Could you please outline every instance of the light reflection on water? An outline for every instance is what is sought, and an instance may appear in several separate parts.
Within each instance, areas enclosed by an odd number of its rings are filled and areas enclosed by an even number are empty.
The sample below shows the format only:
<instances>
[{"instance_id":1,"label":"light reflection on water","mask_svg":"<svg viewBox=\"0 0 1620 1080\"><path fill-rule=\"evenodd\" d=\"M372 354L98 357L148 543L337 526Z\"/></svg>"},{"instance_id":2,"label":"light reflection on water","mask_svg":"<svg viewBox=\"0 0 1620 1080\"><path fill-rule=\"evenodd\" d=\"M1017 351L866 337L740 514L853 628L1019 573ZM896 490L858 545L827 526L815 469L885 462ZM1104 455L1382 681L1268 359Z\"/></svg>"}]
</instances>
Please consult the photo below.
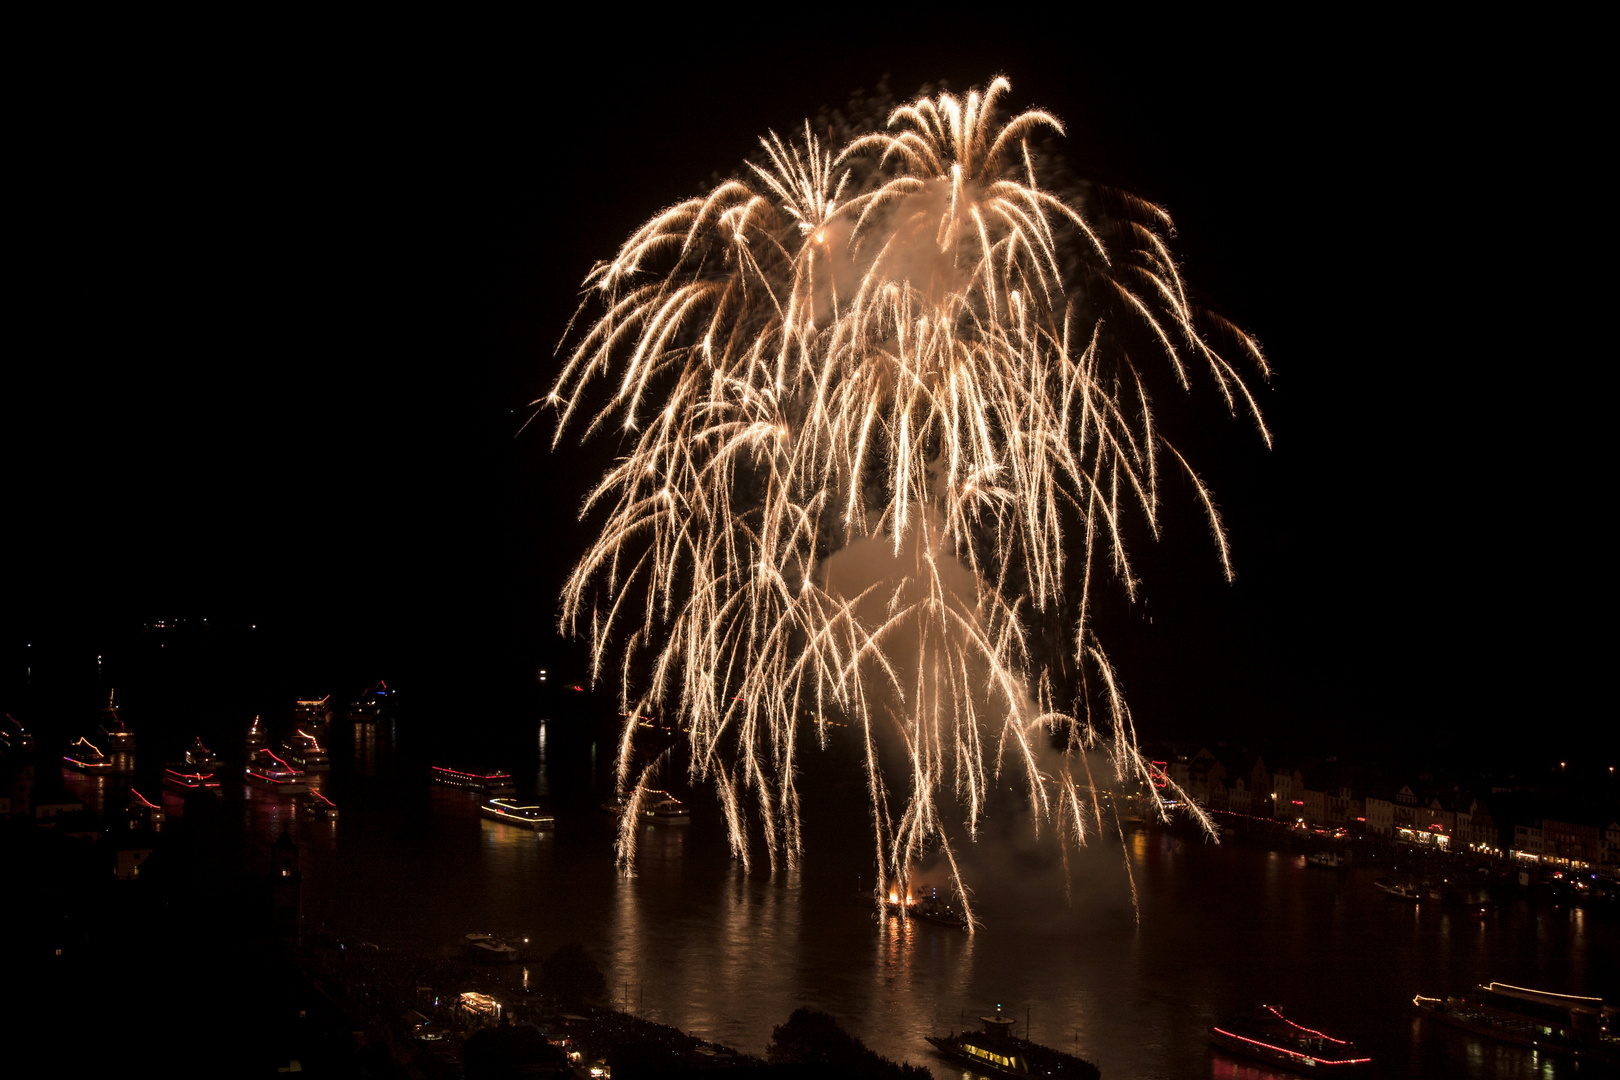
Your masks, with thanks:
<instances>
[{"instance_id":1,"label":"light reflection on water","mask_svg":"<svg viewBox=\"0 0 1620 1080\"><path fill-rule=\"evenodd\" d=\"M1568 1066L1420 1022L1411 1011L1413 993L1454 993L1491 978L1615 995L1617 928L1569 911L1510 903L1486 917L1388 900L1373 890L1374 867L1340 873L1299 865L1291 855L1208 845L1157 832L1128 832L1123 849L1108 836L1069 856L1070 898L1065 902L1062 874L1039 847L1008 854L991 840L962 850L984 929L976 936L922 921L877 916L867 877L870 854L859 807L808 832L805 862L772 873L763 858L747 873L730 857L719 813L698 793L691 824L642 827L636 874L625 877L613 867L614 821L591 802L559 807L556 833L538 833L480 819L475 795L405 778L389 789L387 767L374 782L357 772L323 777L343 815L335 825L295 817L291 801L251 792L245 802L249 833L268 843L285 823L302 845L307 918L388 944L433 953L473 929L530 935L536 956L578 939L600 962L615 1005L749 1052L764 1053L772 1030L800 1006L822 1008L887 1057L927 1064L941 1077L959 1073L932 1055L923 1036L971 1026L999 1002L1035 1040L1093 1059L1108 1077L1272 1077L1266 1066L1229 1059L1209 1049L1204 1032L1222 1016L1271 1000L1330 1031L1355 1037L1388 1076L1568 1076ZM1128 857L1141 902L1138 928L1122 860ZM546 745L555 779L563 748Z\"/></svg>"}]
</instances>

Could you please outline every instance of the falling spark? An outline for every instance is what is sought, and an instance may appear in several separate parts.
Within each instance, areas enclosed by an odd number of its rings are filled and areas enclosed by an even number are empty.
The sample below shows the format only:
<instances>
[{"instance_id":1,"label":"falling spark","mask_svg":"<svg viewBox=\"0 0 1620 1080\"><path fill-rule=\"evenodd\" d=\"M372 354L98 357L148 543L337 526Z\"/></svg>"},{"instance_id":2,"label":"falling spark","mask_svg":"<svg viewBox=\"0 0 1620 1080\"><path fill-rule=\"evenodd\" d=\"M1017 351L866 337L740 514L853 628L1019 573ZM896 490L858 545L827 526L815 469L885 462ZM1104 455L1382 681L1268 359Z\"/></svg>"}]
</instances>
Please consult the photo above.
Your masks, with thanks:
<instances>
[{"instance_id":1,"label":"falling spark","mask_svg":"<svg viewBox=\"0 0 1620 1080\"><path fill-rule=\"evenodd\" d=\"M581 516L605 511L605 523L563 588L562 628L589 638L593 678L606 679L615 649L624 711L676 713L689 734L690 780L714 783L736 857L750 863L750 814L757 818L771 866L801 854L795 757L802 727L830 714L844 717L863 738L878 867L876 901L937 843L966 902L941 800L949 793L974 839L1004 764L1018 766L1034 815L1084 844L1087 813L1102 824L1088 765L1079 786L1071 770L1091 747L1107 745L1117 781L1149 780L1122 691L1091 623L1093 557L1102 557L1133 599L1137 585L1123 538L1133 506L1157 537L1160 443L1192 477L1230 579L1228 546L1210 494L1154 422L1139 363L1157 353L1183 387L1195 362L1206 364L1229 410L1245 405L1270 443L1251 393L1216 344L1231 343L1266 375L1259 344L1241 331L1194 308L1164 239L1171 222L1162 209L1124 194L1114 217L1092 217L1038 184L1031 138L1063 127L1041 110L999 119L1009 82L999 77L983 92L920 98L893 111L885 128L831 149L809 127L792 143L771 132L747 174L656 214L587 276L558 379L541 403L558 411L554 446L570 425L621 433L625 452L587 497ZM633 859L636 798L656 768L635 769L631 724L624 725L616 781L628 798L618 852ZM1032 624L1060 625L1068 656L1047 656L1032 644ZM1080 687L1072 703L1059 698L1070 662ZM1107 707L1094 721L1092 691Z\"/></svg>"}]
</instances>

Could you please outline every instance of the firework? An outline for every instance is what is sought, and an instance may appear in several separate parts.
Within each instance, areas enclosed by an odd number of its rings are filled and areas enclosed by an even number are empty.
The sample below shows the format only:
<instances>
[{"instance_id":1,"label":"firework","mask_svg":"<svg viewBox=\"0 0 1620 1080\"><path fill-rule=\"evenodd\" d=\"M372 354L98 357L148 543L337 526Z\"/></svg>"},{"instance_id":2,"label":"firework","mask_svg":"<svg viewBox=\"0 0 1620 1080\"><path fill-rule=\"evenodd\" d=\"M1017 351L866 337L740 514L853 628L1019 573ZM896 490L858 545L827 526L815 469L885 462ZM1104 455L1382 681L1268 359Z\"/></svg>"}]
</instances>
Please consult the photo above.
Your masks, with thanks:
<instances>
[{"instance_id":1,"label":"firework","mask_svg":"<svg viewBox=\"0 0 1620 1080\"><path fill-rule=\"evenodd\" d=\"M748 863L753 819L772 865L801 853L795 757L803 728L840 716L862 732L879 870L877 896L936 844L957 874L945 818L956 812L973 837L1002 769L1016 769L1035 816L1077 843L1102 819L1085 751L1100 746L1119 780L1148 777L1119 685L1089 617L1098 580L1109 575L1134 598L1137 585L1123 536L1128 514L1157 536L1161 469L1184 471L1208 514L1223 569L1232 574L1224 535L1209 492L1155 426L1141 364L1166 365L1181 386L1207 368L1230 409L1247 409L1270 444L1252 396L1228 355L1267 369L1252 339L1193 307L1165 241L1170 217L1149 203L1117 193L1098 215L1040 185L1033 139L1063 134L1059 120L1041 111L1004 115L1005 78L979 93L925 97L893 110L884 129L826 146L807 123L799 140L769 136L745 174L655 215L586 278L584 300L565 340L563 369L544 404L558 411L556 435L618 431L625 451L587 498L583 513L606 521L563 589L562 627L590 640L594 678L616 681L627 713L677 713L689 734L691 778L715 784L736 856ZM645 788L627 724L617 759L621 792ZM635 815L625 813L618 851L627 866L634 857ZM1035 644L1053 626L1061 651Z\"/></svg>"}]
</instances>

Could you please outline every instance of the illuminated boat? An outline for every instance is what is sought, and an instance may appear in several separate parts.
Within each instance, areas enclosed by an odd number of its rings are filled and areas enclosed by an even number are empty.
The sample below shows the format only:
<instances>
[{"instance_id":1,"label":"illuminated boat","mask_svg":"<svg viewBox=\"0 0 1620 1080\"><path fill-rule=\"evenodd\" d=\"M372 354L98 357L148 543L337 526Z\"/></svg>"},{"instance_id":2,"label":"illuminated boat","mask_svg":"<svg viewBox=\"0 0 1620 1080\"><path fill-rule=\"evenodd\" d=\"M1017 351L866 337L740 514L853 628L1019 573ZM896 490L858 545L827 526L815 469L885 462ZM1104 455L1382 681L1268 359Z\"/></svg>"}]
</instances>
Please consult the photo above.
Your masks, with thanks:
<instances>
[{"instance_id":1,"label":"illuminated boat","mask_svg":"<svg viewBox=\"0 0 1620 1080\"><path fill-rule=\"evenodd\" d=\"M329 716L328 704L330 695L317 699L299 699L295 701L294 716L295 727L300 728L325 723Z\"/></svg>"},{"instance_id":2,"label":"illuminated boat","mask_svg":"<svg viewBox=\"0 0 1620 1080\"><path fill-rule=\"evenodd\" d=\"M366 691L349 706L349 718L357 722L375 722L387 713L390 709L394 692L388 688L384 680Z\"/></svg>"},{"instance_id":3,"label":"illuminated boat","mask_svg":"<svg viewBox=\"0 0 1620 1080\"><path fill-rule=\"evenodd\" d=\"M98 728L102 744L109 754L124 753L133 753L136 748L135 733L122 720L114 708L103 709L103 719L99 721Z\"/></svg>"},{"instance_id":4,"label":"illuminated boat","mask_svg":"<svg viewBox=\"0 0 1620 1080\"><path fill-rule=\"evenodd\" d=\"M521 806L512 799L502 798L494 798L480 805L480 812L484 817L504 823L536 830L551 829L555 824L554 817L537 806Z\"/></svg>"},{"instance_id":5,"label":"illuminated boat","mask_svg":"<svg viewBox=\"0 0 1620 1080\"><path fill-rule=\"evenodd\" d=\"M510 795L516 791L510 774L499 770L487 772L457 769L447 766L431 766L431 776L433 783L482 792L491 796Z\"/></svg>"},{"instance_id":6,"label":"illuminated boat","mask_svg":"<svg viewBox=\"0 0 1620 1080\"><path fill-rule=\"evenodd\" d=\"M1610 1066L1620 1066L1620 1038L1615 1018L1620 1009L1605 1004L1602 998L1557 993L1492 982L1462 997L1433 998L1417 995L1412 1001L1427 1017L1471 1033L1544 1052Z\"/></svg>"},{"instance_id":7,"label":"illuminated boat","mask_svg":"<svg viewBox=\"0 0 1620 1080\"><path fill-rule=\"evenodd\" d=\"M1417 902L1421 900L1421 893L1418 887L1410 883L1395 882L1381 879L1374 882L1374 886L1386 895L1396 899L1412 902Z\"/></svg>"},{"instance_id":8,"label":"illuminated boat","mask_svg":"<svg viewBox=\"0 0 1620 1080\"><path fill-rule=\"evenodd\" d=\"M267 737L259 715L255 715L246 735L245 745L247 750L250 754L267 746Z\"/></svg>"},{"instance_id":9,"label":"illuminated boat","mask_svg":"<svg viewBox=\"0 0 1620 1080\"><path fill-rule=\"evenodd\" d=\"M502 963L519 961L522 955L521 947L508 940L486 933L467 933L463 939L462 946L463 955L467 958L483 962Z\"/></svg>"},{"instance_id":10,"label":"illuminated boat","mask_svg":"<svg viewBox=\"0 0 1620 1080\"><path fill-rule=\"evenodd\" d=\"M62 759L65 766L89 774L107 773L113 770L113 761L100 747L92 743L86 737L81 737L66 749Z\"/></svg>"},{"instance_id":11,"label":"illuminated boat","mask_svg":"<svg viewBox=\"0 0 1620 1080\"><path fill-rule=\"evenodd\" d=\"M338 816L338 809L336 805L319 792L311 790L300 801L300 813L307 817L324 820L336 820Z\"/></svg>"},{"instance_id":12,"label":"illuminated boat","mask_svg":"<svg viewBox=\"0 0 1620 1080\"><path fill-rule=\"evenodd\" d=\"M1293 1071L1315 1073L1324 1070L1336 1074L1361 1072L1370 1068L1372 1059L1358 1050L1352 1042L1335 1038L1287 1019L1277 1006L1264 1005L1251 1014L1209 1028L1209 1041L1226 1051Z\"/></svg>"},{"instance_id":13,"label":"illuminated boat","mask_svg":"<svg viewBox=\"0 0 1620 1080\"><path fill-rule=\"evenodd\" d=\"M0 725L0 743L10 750L20 753L31 753L34 748L33 736L22 724L9 714L5 714L4 723Z\"/></svg>"},{"instance_id":14,"label":"illuminated boat","mask_svg":"<svg viewBox=\"0 0 1620 1080\"><path fill-rule=\"evenodd\" d=\"M182 793L196 791L219 792L220 784L217 773L213 771L204 771L184 762L177 762L165 767L163 781L164 786Z\"/></svg>"},{"instance_id":15,"label":"illuminated boat","mask_svg":"<svg viewBox=\"0 0 1620 1080\"><path fill-rule=\"evenodd\" d=\"M144 828L155 832L161 830L166 817L165 812L161 806L150 801L132 788L127 802L125 820L130 829Z\"/></svg>"},{"instance_id":16,"label":"illuminated boat","mask_svg":"<svg viewBox=\"0 0 1620 1080\"><path fill-rule=\"evenodd\" d=\"M198 735L186 751L184 762L186 766L201 771L214 771L223 767L225 763L221 758L206 746Z\"/></svg>"},{"instance_id":17,"label":"illuminated boat","mask_svg":"<svg viewBox=\"0 0 1620 1080\"><path fill-rule=\"evenodd\" d=\"M247 782L266 789L286 794L301 794L308 790L307 778L304 772L294 767L267 749L260 749L253 754L244 770L244 777Z\"/></svg>"},{"instance_id":18,"label":"illuminated boat","mask_svg":"<svg viewBox=\"0 0 1620 1080\"><path fill-rule=\"evenodd\" d=\"M1098 1080L1100 1072L1097 1066L1081 1058L1015 1036L1012 1032L1013 1020L999 1016L980 1017L985 1027L982 1031L942 1037L928 1036L927 1040L943 1055L979 1073L1025 1077L1063 1078L1070 1080Z\"/></svg>"},{"instance_id":19,"label":"illuminated boat","mask_svg":"<svg viewBox=\"0 0 1620 1080\"><path fill-rule=\"evenodd\" d=\"M897 891L890 892L886 906L890 913L907 918L915 918L959 929L967 929L968 921L948 903L940 900L935 887L928 896L918 899L909 896L902 902Z\"/></svg>"},{"instance_id":20,"label":"illuminated boat","mask_svg":"<svg viewBox=\"0 0 1620 1080\"><path fill-rule=\"evenodd\" d=\"M690 813L684 803L667 792L655 789L641 789L638 817L643 823L676 824L690 823ZM621 799L601 804L604 810L617 816L622 816L628 804L627 800Z\"/></svg>"},{"instance_id":21,"label":"illuminated boat","mask_svg":"<svg viewBox=\"0 0 1620 1080\"><path fill-rule=\"evenodd\" d=\"M307 773L329 772L331 767L329 756L315 737L299 728L284 742L283 746L287 760L296 767Z\"/></svg>"}]
</instances>

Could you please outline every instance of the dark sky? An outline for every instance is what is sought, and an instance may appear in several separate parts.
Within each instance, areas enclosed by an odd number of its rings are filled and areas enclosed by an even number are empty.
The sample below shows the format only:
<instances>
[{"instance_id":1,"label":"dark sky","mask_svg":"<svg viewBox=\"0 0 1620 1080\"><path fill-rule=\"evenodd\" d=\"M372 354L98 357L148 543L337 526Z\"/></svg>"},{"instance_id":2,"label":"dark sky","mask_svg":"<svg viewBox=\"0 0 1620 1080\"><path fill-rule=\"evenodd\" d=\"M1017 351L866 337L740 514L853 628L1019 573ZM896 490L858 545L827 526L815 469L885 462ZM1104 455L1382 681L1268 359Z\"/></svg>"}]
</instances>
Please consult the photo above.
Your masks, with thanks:
<instances>
[{"instance_id":1,"label":"dark sky","mask_svg":"<svg viewBox=\"0 0 1620 1080\"><path fill-rule=\"evenodd\" d=\"M1184 273L1203 299L1260 339L1277 372L1262 398L1277 448L1219 409L1212 389L1163 406L1226 515L1239 578L1228 587L1194 512L1156 547L1139 545L1146 601L1115 616L1116 656L1145 733L1253 736L1307 728L1357 738L1499 738L1520 724L1563 751L1614 709L1597 696L1612 592L1601 525L1604 346L1593 343L1609 218L1597 186L1596 76L1573 29L1171 24L1029 24L1016 39L988 28L707 37L698 26L655 45L551 27L220 28L214 39L147 26L47 37L13 137L17 335L6 368L8 642L116 621L203 615L292 626L333 648L445 649L471 670L554 655L555 583L585 545L574 515L592 455L549 453L549 426L515 438L528 401L546 387L580 278L642 219L737 165L768 127L784 132L886 74L897 96L940 78L959 91L1006 73L1014 105L1056 112L1075 172L1133 189L1172 211Z\"/></svg>"}]
</instances>

